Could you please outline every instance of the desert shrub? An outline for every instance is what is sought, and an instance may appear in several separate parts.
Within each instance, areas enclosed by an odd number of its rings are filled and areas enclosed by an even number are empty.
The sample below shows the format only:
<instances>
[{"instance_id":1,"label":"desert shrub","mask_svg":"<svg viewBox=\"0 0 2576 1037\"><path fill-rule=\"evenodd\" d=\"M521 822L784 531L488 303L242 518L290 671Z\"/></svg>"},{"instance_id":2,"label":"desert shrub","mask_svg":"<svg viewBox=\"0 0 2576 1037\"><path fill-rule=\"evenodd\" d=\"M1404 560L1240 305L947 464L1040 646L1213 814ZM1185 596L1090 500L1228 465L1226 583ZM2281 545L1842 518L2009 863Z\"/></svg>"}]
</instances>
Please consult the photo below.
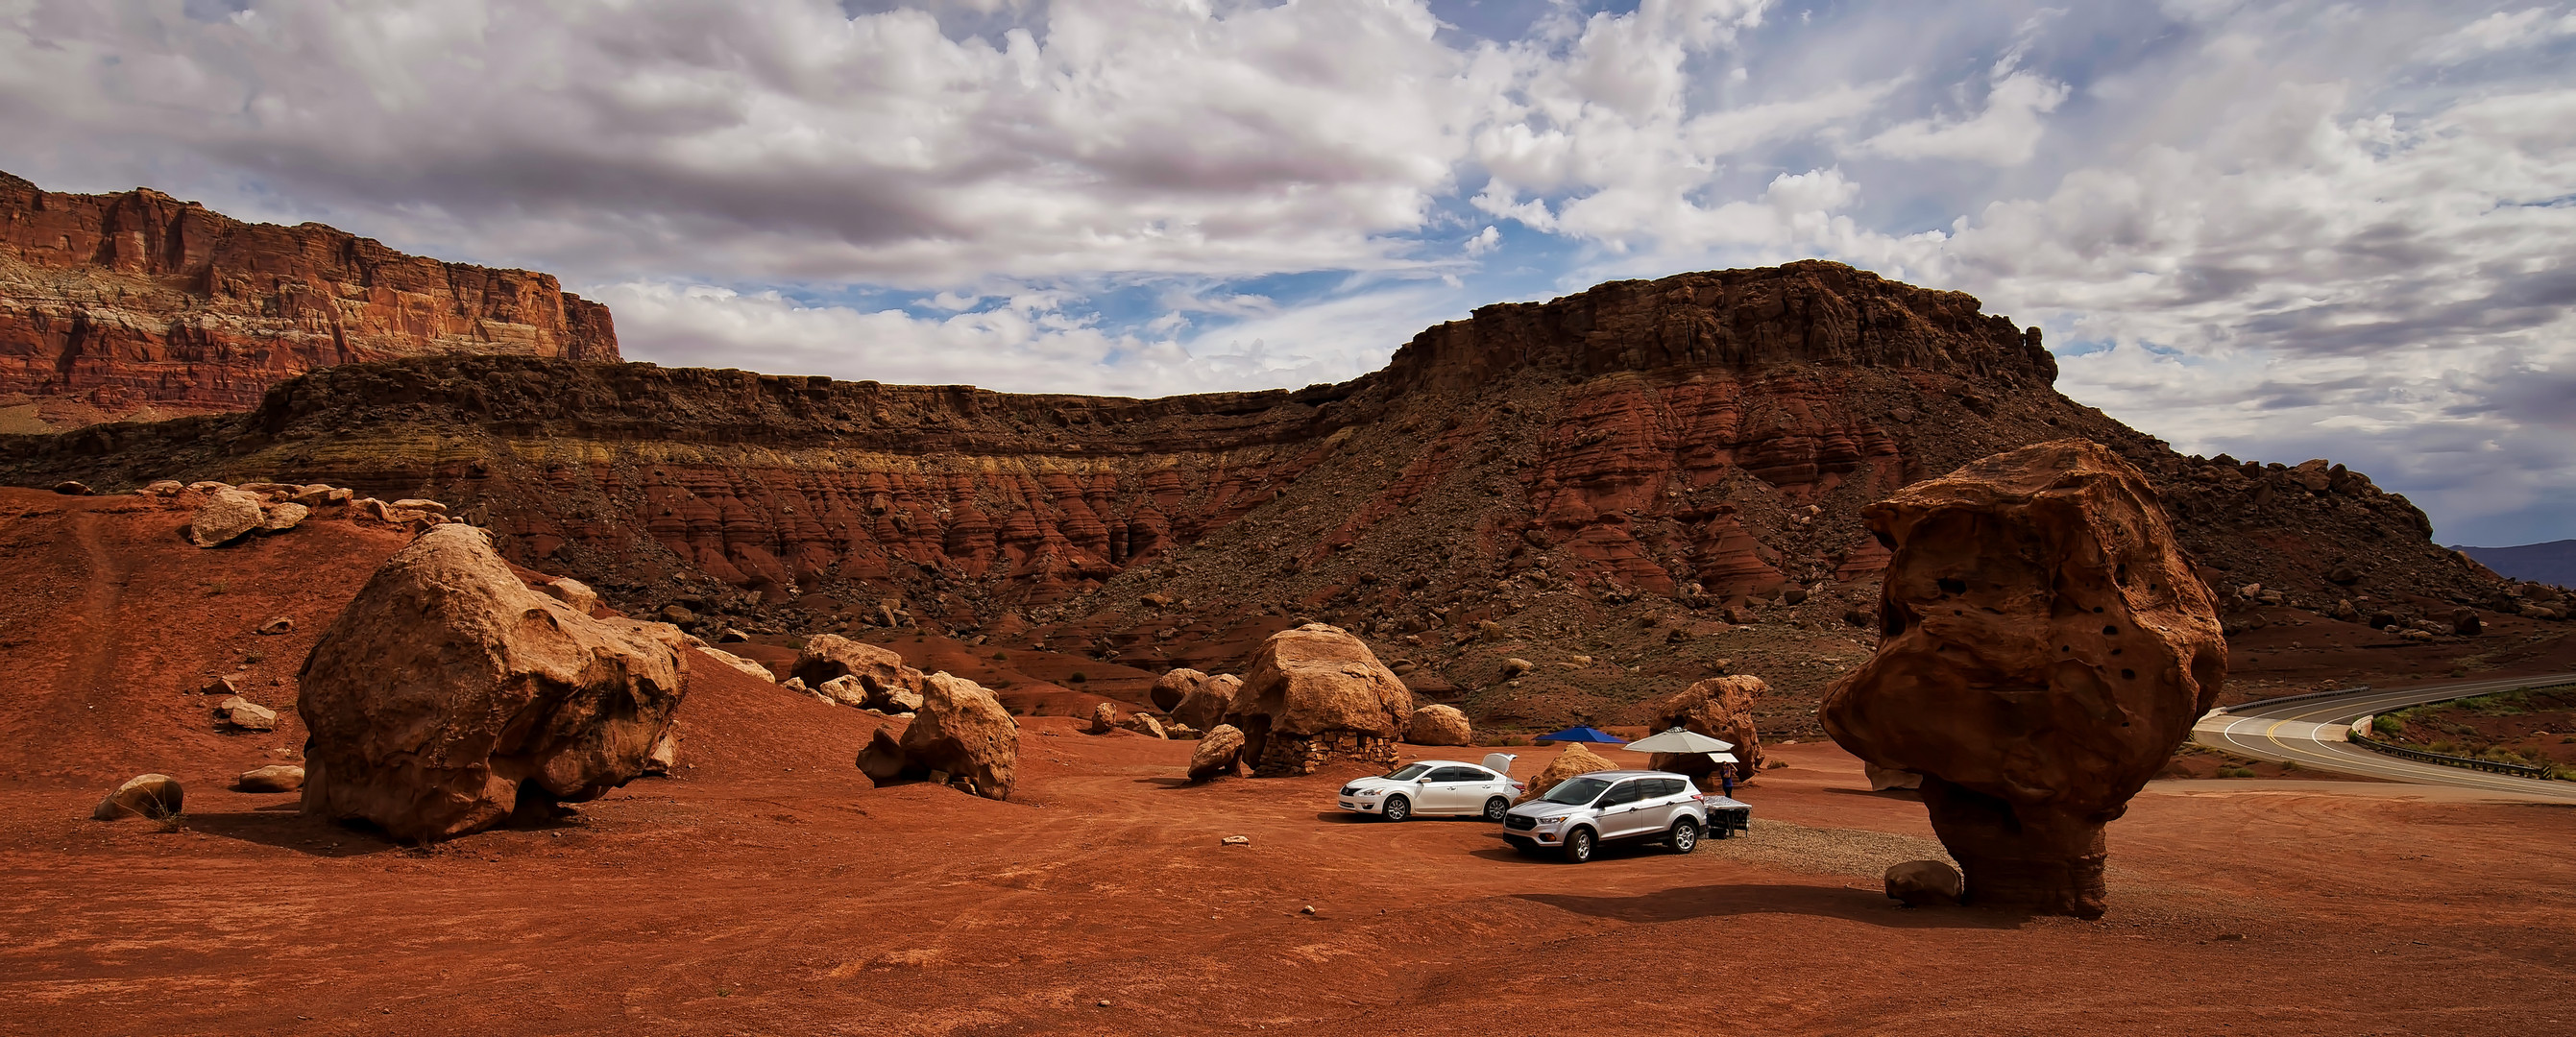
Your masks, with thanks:
<instances>
[{"instance_id":1,"label":"desert shrub","mask_svg":"<svg viewBox=\"0 0 2576 1037\"><path fill-rule=\"evenodd\" d=\"M1075 671L1070 674L1068 678L1068 682L1077 684L1086 682L1087 678L1086 674L1080 671Z\"/></svg>"},{"instance_id":2,"label":"desert shrub","mask_svg":"<svg viewBox=\"0 0 2576 1037\"><path fill-rule=\"evenodd\" d=\"M999 662L1008 660L1007 652L1003 651L995 651L990 657L995 661Z\"/></svg>"},{"instance_id":3,"label":"desert shrub","mask_svg":"<svg viewBox=\"0 0 2576 1037\"><path fill-rule=\"evenodd\" d=\"M2405 731L2407 726L2405 720L2393 715L2382 715L2374 718L2371 727L2377 734L2392 736L2401 734Z\"/></svg>"}]
</instances>

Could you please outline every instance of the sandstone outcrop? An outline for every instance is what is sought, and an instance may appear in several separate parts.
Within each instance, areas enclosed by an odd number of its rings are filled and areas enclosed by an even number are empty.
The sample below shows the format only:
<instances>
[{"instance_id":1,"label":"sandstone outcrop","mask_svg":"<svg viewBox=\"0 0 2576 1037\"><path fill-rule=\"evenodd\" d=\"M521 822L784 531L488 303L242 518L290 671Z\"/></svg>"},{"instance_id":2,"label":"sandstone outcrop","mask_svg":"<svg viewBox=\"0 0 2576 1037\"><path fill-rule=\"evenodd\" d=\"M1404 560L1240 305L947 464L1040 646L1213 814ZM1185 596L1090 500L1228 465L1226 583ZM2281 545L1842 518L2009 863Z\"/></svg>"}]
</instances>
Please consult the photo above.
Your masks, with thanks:
<instances>
[{"instance_id":1,"label":"sandstone outcrop","mask_svg":"<svg viewBox=\"0 0 2576 1037\"><path fill-rule=\"evenodd\" d=\"M1536 775L1531 778L1518 802L1528 802L1537 798L1554 786L1569 778L1592 772L1616 769L1617 765L1579 744L1569 746Z\"/></svg>"},{"instance_id":2,"label":"sandstone outcrop","mask_svg":"<svg viewBox=\"0 0 2576 1037\"><path fill-rule=\"evenodd\" d=\"M141 775L126 781L102 799L93 812L93 820L111 821L134 817L161 819L178 816L184 809L184 788L180 782L166 775L154 773Z\"/></svg>"},{"instance_id":3,"label":"sandstone outcrop","mask_svg":"<svg viewBox=\"0 0 2576 1037\"><path fill-rule=\"evenodd\" d=\"M1018 743L1018 724L991 693L975 683L943 672L929 675L921 681L922 707L898 739L880 729L857 759L858 768L879 785L945 774L951 784L987 799L1006 800L1014 786Z\"/></svg>"},{"instance_id":4,"label":"sandstone outcrop","mask_svg":"<svg viewBox=\"0 0 2576 1037\"><path fill-rule=\"evenodd\" d=\"M237 778L236 789L246 793L278 793L299 791L306 779L303 767L288 765L269 765L244 772Z\"/></svg>"},{"instance_id":5,"label":"sandstone outcrop","mask_svg":"<svg viewBox=\"0 0 2576 1037\"><path fill-rule=\"evenodd\" d=\"M1245 744L1243 733L1233 726L1220 724L1206 732L1195 746L1186 771L1188 779L1193 782L1204 782L1218 777L1240 774L1239 760Z\"/></svg>"},{"instance_id":6,"label":"sandstone outcrop","mask_svg":"<svg viewBox=\"0 0 2576 1037\"><path fill-rule=\"evenodd\" d=\"M1244 756L1259 777L1309 774L1329 760L1342 759L1378 766L1394 763L1397 741L1410 722L1413 704L1410 692L1357 637L1329 624L1309 624L1270 636L1256 655L1224 720L1244 733Z\"/></svg>"},{"instance_id":7,"label":"sandstone outcrop","mask_svg":"<svg viewBox=\"0 0 2576 1037\"><path fill-rule=\"evenodd\" d=\"M1691 776L1706 792L1722 788L1720 774L1731 771L1735 784L1750 783L1758 775L1765 760L1754 718L1756 699L1770 690L1762 678L1746 675L1719 676L1698 681L1685 690L1647 704L1649 727L1658 732L1674 727L1732 743L1736 764L1718 764L1703 753L1681 754L1656 753L1651 756L1649 767Z\"/></svg>"},{"instance_id":8,"label":"sandstone outcrop","mask_svg":"<svg viewBox=\"0 0 2576 1037\"><path fill-rule=\"evenodd\" d=\"M251 408L274 383L325 365L438 353L514 353L585 360L618 360L614 332L606 308L563 292L550 275L445 263L404 254L316 223L290 227L243 223L146 188L109 196L46 192L17 177L0 174L0 392L60 402L50 415L65 426L122 418Z\"/></svg>"},{"instance_id":9,"label":"sandstone outcrop","mask_svg":"<svg viewBox=\"0 0 2576 1037\"><path fill-rule=\"evenodd\" d=\"M2104 825L2122 814L2129 799L2166 763L2195 720L2213 706L2228 665L2212 595L2174 539L2167 518L2142 474L2099 444L2069 439L1997 454L1868 507L1870 526L1894 548L1883 591L1882 641L1867 663L1833 683L1821 720L1835 741L1871 765L1917 772L1936 832L1963 868L1969 902L2094 918L2103 910Z\"/></svg>"},{"instance_id":10,"label":"sandstone outcrop","mask_svg":"<svg viewBox=\"0 0 2576 1037\"><path fill-rule=\"evenodd\" d=\"M1170 712L1174 720L1190 728L1206 730L1222 723L1225 714L1244 684L1241 678L1231 674L1221 674L1208 677L1189 688L1184 697Z\"/></svg>"},{"instance_id":11,"label":"sandstone outcrop","mask_svg":"<svg viewBox=\"0 0 2576 1037\"><path fill-rule=\"evenodd\" d=\"M442 525L428 531L386 562L320 638L300 671L298 709L309 734L303 804L306 813L371 822L402 842L425 843L486 829L523 810L535 815L562 803L589 800L640 775L682 699L686 662L680 633L665 625L585 616L523 584L493 550L484 532L465 525Z\"/></svg>"},{"instance_id":12,"label":"sandstone outcrop","mask_svg":"<svg viewBox=\"0 0 2576 1037\"><path fill-rule=\"evenodd\" d=\"M1409 721L1404 741L1411 744L1426 746L1467 746L1473 743L1472 728L1465 714L1454 707L1443 704L1431 704L1416 708Z\"/></svg>"}]
</instances>

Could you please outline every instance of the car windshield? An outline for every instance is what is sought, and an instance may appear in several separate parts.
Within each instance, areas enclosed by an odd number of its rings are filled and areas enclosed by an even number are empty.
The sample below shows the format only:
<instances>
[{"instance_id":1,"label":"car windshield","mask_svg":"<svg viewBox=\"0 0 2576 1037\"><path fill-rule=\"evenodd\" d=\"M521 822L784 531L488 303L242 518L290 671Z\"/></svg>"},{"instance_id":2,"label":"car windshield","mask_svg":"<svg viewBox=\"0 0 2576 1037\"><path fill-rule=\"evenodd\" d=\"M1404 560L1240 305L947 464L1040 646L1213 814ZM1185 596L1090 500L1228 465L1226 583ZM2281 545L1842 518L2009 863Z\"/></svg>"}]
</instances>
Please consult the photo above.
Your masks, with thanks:
<instances>
[{"instance_id":1,"label":"car windshield","mask_svg":"<svg viewBox=\"0 0 2576 1037\"><path fill-rule=\"evenodd\" d=\"M1559 783L1539 798L1542 802L1564 805L1576 805L1588 803L1600 794L1611 783L1597 778L1579 777Z\"/></svg>"},{"instance_id":2,"label":"car windshield","mask_svg":"<svg viewBox=\"0 0 2576 1037\"><path fill-rule=\"evenodd\" d=\"M1396 771L1384 776L1387 780L1404 781L1416 780L1429 770L1428 764L1415 763L1404 766Z\"/></svg>"}]
</instances>

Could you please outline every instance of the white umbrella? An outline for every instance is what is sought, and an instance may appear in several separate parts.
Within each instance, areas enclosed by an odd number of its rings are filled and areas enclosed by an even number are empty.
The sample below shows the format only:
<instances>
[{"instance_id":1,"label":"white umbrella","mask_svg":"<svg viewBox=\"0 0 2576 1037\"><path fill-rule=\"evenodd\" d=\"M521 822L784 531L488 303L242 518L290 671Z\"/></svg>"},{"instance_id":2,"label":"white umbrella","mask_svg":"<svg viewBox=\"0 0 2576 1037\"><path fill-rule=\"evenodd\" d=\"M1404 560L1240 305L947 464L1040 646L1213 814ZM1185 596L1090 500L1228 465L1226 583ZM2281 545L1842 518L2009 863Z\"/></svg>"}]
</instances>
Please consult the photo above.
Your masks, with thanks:
<instances>
[{"instance_id":1,"label":"white umbrella","mask_svg":"<svg viewBox=\"0 0 2576 1037\"><path fill-rule=\"evenodd\" d=\"M1732 743L1709 737L1678 727L1673 727L1664 732L1628 743L1624 747L1630 750L1653 753L1721 753L1734 748Z\"/></svg>"}]
</instances>

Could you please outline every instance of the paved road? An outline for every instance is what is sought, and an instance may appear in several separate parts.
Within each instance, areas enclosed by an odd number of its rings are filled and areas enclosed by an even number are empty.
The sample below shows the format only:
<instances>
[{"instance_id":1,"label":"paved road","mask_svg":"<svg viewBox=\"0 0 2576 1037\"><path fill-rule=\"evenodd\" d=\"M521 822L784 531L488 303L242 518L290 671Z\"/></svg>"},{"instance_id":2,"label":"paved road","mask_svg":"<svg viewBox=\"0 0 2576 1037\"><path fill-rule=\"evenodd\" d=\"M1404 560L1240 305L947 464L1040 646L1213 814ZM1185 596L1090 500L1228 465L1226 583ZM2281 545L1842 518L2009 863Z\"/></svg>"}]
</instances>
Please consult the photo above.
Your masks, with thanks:
<instances>
[{"instance_id":1,"label":"paved road","mask_svg":"<svg viewBox=\"0 0 2576 1037\"><path fill-rule=\"evenodd\" d=\"M2371 690L2265 706L2254 704L2249 712L2212 712L2195 726L2193 738L2202 744L2269 761L2411 783L2444 785L2576 802L2576 783L2526 778L2412 761L2354 746L2343 740L2341 734L2362 716L2423 704L2518 688L2576 682L2576 672L2525 677L2450 683L2402 690Z\"/></svg>"}]
</instances>

